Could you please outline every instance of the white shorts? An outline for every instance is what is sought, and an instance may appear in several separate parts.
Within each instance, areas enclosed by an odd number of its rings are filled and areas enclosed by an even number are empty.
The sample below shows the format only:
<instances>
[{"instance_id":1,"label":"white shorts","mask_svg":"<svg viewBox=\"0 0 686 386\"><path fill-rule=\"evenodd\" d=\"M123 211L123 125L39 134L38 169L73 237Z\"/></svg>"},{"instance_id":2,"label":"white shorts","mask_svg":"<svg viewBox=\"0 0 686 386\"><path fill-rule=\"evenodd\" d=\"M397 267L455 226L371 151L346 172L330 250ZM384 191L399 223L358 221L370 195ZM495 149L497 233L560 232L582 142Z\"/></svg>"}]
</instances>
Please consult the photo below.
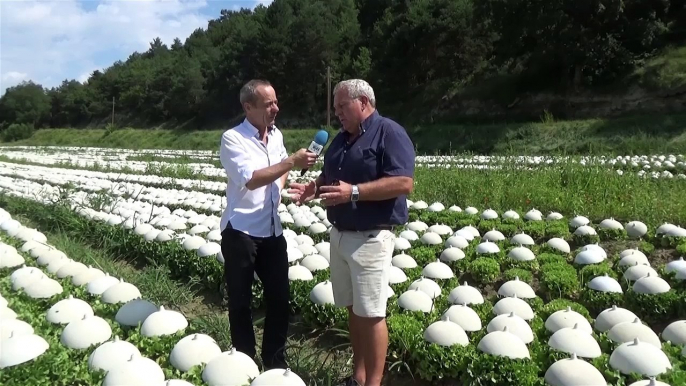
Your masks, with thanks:
<instances>
[{"instance_id":1,"label":"white shorts","mask_svg":"<svg viewBox=\"0 0 686 386\"><path fill-rule=\"evenodd\" d=\"M362 317L385 317L387 306L389 275L394 247L395 234L388 230L376 230L360 232L340 231L333 227L330 233L330 272L335 306L344 307L352 306L353 313Z\"/></svg>"}]
</instances>

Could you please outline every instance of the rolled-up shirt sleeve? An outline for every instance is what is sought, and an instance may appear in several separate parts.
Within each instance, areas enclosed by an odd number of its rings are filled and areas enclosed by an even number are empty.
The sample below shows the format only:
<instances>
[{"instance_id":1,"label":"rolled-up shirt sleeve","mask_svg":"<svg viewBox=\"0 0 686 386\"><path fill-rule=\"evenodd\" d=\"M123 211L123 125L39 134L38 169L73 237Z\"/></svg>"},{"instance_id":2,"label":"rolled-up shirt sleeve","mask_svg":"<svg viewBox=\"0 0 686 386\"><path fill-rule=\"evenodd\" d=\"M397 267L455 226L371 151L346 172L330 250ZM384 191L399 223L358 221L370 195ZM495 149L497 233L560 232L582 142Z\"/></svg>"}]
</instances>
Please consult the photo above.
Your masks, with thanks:
<instances>
[{"instance_id":1,"label":"rolled-up shirt sleeve","mask_svg":"<svg viewBox=\"0 0 686 386\"><path fill-rule=\"evenodd\" d=\"M387 127L384 134L383 143L382 171L385 176L398 176L413 177L415 166L415 152L413 144L406 131L401 127Z\"/></svg>"},{"instance_id":2,"label":"rolled-up shirt sleeve","mask_svg":"<svg viewBox=\"0 0 686 386\"><path fill-rule=\"evenodd\" d=\"M250 159L249 154L236 136L228 133L223 134L220 147L220 161L227 174L228 178L238 185L244 187L252 178L254 172L254 168Z\"/></svg>"}]
</instances>

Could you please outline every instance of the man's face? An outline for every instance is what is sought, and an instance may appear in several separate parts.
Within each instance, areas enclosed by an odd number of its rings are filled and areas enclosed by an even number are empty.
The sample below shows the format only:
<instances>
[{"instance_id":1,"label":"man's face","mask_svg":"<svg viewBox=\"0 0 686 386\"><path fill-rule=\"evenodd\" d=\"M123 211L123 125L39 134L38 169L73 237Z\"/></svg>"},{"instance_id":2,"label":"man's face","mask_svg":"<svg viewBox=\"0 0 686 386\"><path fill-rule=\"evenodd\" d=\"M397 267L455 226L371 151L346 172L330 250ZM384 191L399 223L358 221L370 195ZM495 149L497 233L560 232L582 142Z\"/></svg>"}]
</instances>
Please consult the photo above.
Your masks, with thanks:
<instances>
[{"instance_id":1,"label":"man's face","mask_svg":"<svg viewBox=\"0 0 686 386\"><path fill-rule=\"evenodd\" d=\"M351 133L356 132L362 120L363 114L363 106L365 105L366 99L363 97L352 99L348 96L348 91L341 87L334 96L334 110L337 117L345 130Z\"/></svg>"},{"instance_id":2,"label":"man's face","mask_svg":"<svg viewBox=\"0 0 686 386\"><path fill-rule=\"evenodd\" d=\"M274 125L276 116L279 110L275 90L270 86L258 86L256 90L256 100L254 105L247 103L245 104L246 108L246 114L252 122L258 123L263 127Z\"/></svg>"}]
</instances>

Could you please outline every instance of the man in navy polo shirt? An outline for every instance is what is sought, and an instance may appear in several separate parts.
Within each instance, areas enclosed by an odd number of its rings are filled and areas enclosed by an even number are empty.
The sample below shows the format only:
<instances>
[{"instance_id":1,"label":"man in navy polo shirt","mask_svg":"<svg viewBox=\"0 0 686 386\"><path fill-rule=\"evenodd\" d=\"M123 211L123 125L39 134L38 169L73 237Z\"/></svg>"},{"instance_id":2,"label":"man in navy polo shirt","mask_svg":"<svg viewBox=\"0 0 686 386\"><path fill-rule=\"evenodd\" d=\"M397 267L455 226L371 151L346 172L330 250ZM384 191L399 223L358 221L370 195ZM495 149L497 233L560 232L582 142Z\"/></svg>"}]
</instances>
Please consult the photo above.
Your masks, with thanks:
<instances>
[{"instance_id":1,"label":"man in navy polo shirt","mask_svg":"<svg viewBox=\"0 0 686 386\"><path fill-rule=\"evenodd\" d=\"M354 373L343 385L380 386L383 375L388 343L388 333L385 321L388 295L387 291L395 236L392 229L408 221L407 195L412 192L415 158L414 146L404 128L394 121L379 114L376 110L376 101L372 87L365 80L353 79L340 82L334 89L334 110L344 129L332 140L324 157L323 171L316 180L307 185L292 183L290 191L299 205L318 196L327 207L328 220L332 223L330 238L330 266L335 305L349 309L349 325L354 357Z\"/></svg>"}]
</instances>

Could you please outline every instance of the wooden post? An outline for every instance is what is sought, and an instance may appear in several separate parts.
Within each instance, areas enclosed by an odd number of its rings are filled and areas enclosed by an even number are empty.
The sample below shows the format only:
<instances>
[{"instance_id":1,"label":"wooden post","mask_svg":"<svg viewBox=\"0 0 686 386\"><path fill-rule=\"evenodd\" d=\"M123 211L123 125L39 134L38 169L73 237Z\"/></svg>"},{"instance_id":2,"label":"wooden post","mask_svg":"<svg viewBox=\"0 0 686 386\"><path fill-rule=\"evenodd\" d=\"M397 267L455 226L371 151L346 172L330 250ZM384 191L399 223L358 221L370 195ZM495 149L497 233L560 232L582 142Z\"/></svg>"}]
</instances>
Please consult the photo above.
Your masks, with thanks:
<instances>
[{"instance_id":1,"label":"wooden post","mask_svg":"<svg viewBox=\"0 0 686 386\"><path fill-rule=\"evenodd\" d=\"M331 79L330 66L327 66L327 127L331 126L330 121L330 117L331 97Z\"/></svg>"}]
</instances>

